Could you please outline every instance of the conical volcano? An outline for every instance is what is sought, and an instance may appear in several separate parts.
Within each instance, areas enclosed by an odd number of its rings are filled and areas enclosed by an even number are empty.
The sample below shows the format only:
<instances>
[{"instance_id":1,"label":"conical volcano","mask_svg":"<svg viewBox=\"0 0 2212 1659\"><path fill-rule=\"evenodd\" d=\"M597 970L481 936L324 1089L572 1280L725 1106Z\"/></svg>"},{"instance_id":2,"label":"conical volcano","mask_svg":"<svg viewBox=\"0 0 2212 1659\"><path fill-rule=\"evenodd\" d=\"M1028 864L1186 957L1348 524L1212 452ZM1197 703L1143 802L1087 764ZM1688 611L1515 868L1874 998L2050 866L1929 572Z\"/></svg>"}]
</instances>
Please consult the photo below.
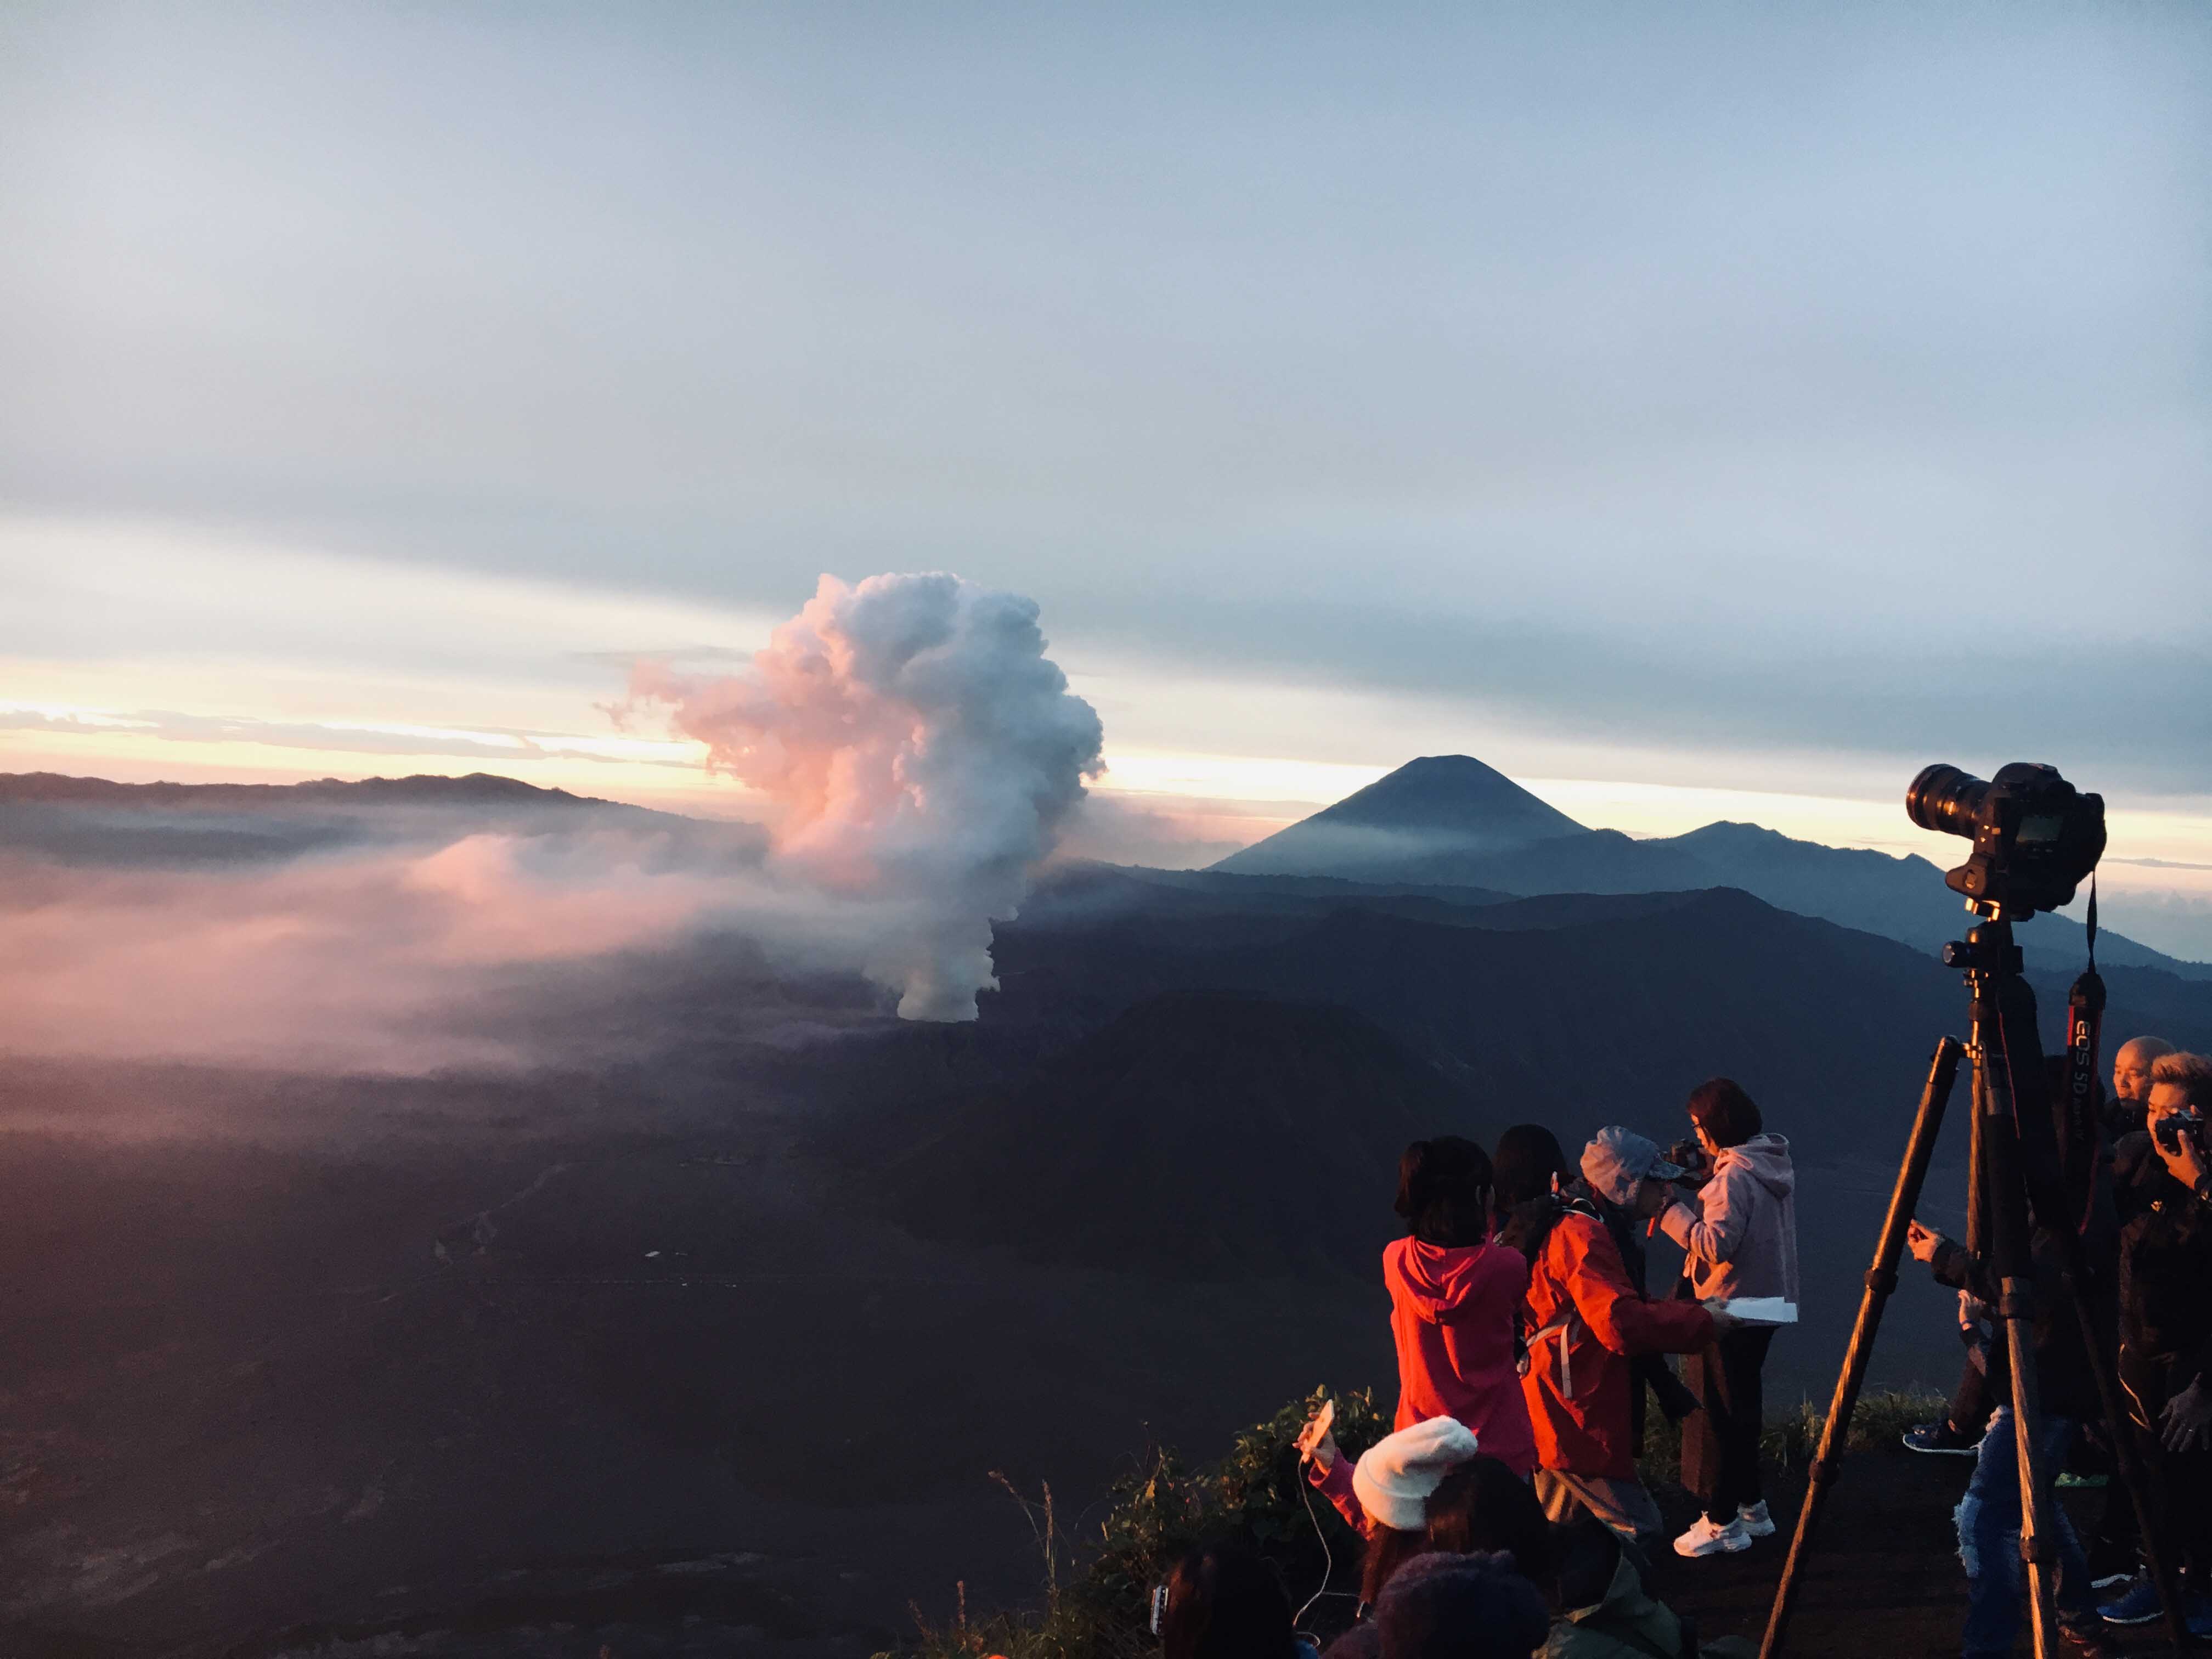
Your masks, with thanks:
<instances>
[{"instance_id":1,"label":"conical volcano","mask_svg":"<svg viewBox=\"0 0 2212 1659\"><path fill-rule=\"evenodd\" d=\"M1466 755L1419 757L1318 813L1224 860L1214 868L1240 874L1308 875L1374 881L1443 878L1453 860L1498 854L1548 840L1587 835L1588 830L1481 762Z\"/></svg>"}]
</instances>

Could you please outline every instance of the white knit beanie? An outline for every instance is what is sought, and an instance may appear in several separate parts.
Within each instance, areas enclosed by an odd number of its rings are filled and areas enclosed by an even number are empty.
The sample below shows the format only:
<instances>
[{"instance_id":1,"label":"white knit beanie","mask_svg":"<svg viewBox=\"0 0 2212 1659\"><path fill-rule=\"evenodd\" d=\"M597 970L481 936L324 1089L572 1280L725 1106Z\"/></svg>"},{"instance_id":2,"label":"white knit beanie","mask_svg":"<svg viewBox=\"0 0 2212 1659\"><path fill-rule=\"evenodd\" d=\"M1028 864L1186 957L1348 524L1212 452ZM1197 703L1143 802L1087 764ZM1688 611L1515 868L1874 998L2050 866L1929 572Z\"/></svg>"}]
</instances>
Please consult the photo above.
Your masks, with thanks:
<instances>
[{"instance_id":1,"label":"white knit beanie","mask_svg":"<svg viewBox=\"0 0 2212 1659\"><path fill-rule=\"evenodd\" d=\"M1428 1419L1384 1437L1359 1458L1352 1474L1354 1491L1366 1513L1378 1524L1404 1531L1419 1531L1425 1526L1425 1501L1452 1468L1474 1456L1479 1449L1477 1436L1456 1419L1447 1416Z\"/></svg>"}]
</instances>

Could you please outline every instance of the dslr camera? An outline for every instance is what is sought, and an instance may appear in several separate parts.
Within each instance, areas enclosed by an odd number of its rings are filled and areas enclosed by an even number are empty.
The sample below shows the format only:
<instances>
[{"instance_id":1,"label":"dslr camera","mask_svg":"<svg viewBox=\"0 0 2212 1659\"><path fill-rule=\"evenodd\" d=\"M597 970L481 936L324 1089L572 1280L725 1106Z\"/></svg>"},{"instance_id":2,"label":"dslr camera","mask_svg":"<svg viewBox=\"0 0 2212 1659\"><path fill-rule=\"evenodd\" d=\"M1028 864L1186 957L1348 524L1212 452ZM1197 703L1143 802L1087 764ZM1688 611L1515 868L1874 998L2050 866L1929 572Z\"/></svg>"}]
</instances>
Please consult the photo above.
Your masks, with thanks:
<instances>
[{"instance_id":1,"label":"dslr camera","mask_svg":"<svg viewBox=\"0 0 2212 1659\"><path fill-rule=\"evenodd\" d=\"M1949 764L1930 765L1919 773L1906 793L1908 817L1922 829L1968 837L1973 847L1964 865L1946 873L1946 884L1984 915L2005 914L2021 921L2039 911L2055 911L2073 901L2078 884L2094 870L2106 845L2102 796L2080 792L2047 763L2013 763L1985 781Z\"/></svg>"},{"instance_id":2,"label":"dslr camera","mask_svg":"<svg viewBox=\"0 0 2212 1659\"><path fill-rule=\"evenodd\" d=\"M1666 1147L1662 1155L1665 1161L1679 1166L1684 1173L1674 1179L1677 1185L1698 1186L1711 1176L1710 1160L1700 1142L1694 1136L1680 1139Z\"/></svg>"},{"instance_id":3,"label":"dslr camera","mask_svg":"<svg viewBox=\"0 0 2212 1659\"><path fill-rule=\"evenodd\" d=\"M2206 1155L2206 1120L2196 1108L2191 1106L2163 1116L2151 1125L2152 1133L2159 1146L2169 1155L2179 1156L2185 1139L2202 1160Z\"/></svg>"}]
</instances>

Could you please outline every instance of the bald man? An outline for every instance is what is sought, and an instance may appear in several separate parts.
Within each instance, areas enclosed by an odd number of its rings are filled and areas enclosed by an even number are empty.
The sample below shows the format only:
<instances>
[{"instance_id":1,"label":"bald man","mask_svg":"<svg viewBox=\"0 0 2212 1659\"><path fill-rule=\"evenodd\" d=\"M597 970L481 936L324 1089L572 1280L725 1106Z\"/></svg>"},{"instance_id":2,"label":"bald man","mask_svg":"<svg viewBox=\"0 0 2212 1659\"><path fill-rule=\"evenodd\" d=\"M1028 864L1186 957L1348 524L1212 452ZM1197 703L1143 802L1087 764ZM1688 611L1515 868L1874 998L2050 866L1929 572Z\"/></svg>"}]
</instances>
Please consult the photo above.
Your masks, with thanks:
<instances>
[{"instance_id":1,"label":"bald man","mask_svg":"<svg viewBox=\"0 0 2212 1659\"><path fill-rule=\"evenodd\" d=\"M2175 1052L2174 1044L2152 1035L2130 1039L2116 1052L2113 1063L2112 1097L2107 1109L2107 1131L2114 1142L2126 1133L2144 1130L2154 1066L2158 1059Z\"/></svg>"},{"instance_id":2,"label":"bald man","mask_svg":"<svg viewBox=\"0 0 2212 1659\"><path fill-rule=\"evenodd\" d=\"M2142 1036L2125 1042L2114 1055L2114 1097L2105 1107L2105 1121L2112 1140L2112 1188L2118 1221L2124 1226L2146 1202L2148 1189L2156 1184L2160 1168L2147 1129L2153 1071L2158 1060L2176 1053L2172 1044L2155 1036Z\"/></svg>"}]
</instances>

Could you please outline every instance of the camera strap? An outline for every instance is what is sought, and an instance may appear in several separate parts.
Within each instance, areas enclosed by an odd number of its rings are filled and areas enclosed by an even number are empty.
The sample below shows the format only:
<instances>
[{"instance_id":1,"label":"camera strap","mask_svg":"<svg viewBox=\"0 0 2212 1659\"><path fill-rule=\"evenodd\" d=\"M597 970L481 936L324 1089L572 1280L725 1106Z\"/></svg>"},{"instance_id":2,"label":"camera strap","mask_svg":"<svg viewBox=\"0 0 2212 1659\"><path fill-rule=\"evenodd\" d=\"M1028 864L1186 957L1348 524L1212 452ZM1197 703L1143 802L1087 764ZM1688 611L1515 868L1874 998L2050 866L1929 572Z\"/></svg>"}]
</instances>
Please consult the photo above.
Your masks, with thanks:
<instances>
[{"instance_id":1,"label":"camera strap","mask_svg":"<svg viewBox=\"0 0 2212 1659\"><path fill-rule=\"evenodd\" d=\"M2106 1003L2106 988L2094 963L2098 909L2094 872L2091 872L2086 923L2088 958L2084 972L2075 980L2069 993L2067 1033L2067 1087L2062 1156L2079 1190L2086 1189L2082 1212L2076 1220L2077 1231L2087 1227L2094 1202L2095 1181L2081 1177L2093 1164L2100 1141L2097 1114L2101 1024Z\"/></svg>"}]
</instances>

